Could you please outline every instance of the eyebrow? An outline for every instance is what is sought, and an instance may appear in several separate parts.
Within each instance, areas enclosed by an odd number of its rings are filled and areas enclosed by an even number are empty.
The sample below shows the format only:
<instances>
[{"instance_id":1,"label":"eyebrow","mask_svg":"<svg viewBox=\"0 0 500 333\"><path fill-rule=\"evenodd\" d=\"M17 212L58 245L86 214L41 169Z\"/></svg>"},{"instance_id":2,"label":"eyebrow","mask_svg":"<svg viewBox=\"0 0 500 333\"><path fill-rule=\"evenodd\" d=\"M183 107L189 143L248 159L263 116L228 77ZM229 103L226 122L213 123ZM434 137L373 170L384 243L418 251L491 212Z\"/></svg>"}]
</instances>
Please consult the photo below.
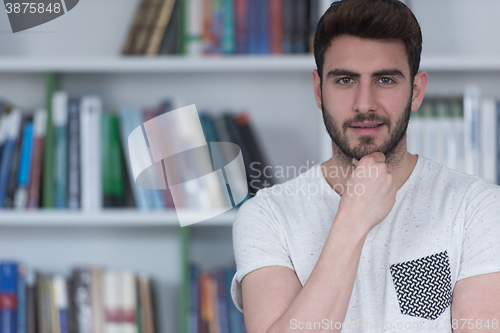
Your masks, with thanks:
<instances>
[{"instance_id":1,"label":"eyebrow","mask_svg":"<svg viewBox=\"0 0 500 333\"><path fill-rule=\"evenodd\" d=\"M337 69L331 70L327 73L326 78L331 77L346 76L359 78L362 75L360 74L347 69L345 69L339 68L341 69ZM391 68L393 69L383 69L375 72L371 75L372 77L389 76L399 76L403 78L405 78L405 76L402 72L402 71L396 68Z\"/></svg>"}]
</instances>

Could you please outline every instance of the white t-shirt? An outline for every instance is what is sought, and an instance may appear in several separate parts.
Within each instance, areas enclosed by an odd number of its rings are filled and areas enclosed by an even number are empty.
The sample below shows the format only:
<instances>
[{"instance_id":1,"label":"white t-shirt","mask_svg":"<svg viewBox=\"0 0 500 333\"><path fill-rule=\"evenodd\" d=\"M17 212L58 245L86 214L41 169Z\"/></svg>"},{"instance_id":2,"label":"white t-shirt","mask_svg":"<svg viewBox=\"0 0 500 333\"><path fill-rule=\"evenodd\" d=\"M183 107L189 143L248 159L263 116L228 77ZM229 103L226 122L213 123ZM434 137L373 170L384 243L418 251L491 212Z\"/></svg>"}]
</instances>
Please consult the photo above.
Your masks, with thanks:
<instances>
[{"instance_id":1,"label":"white t-shirt","mask_svg":"<svg viewBox=\"0 0 500 333\"><path fill-rule=\"evenodd\" d=\"M388 216L371 230L365 240L343 330L355 332L387 330L394 331L425 330L436 332L451 332L450 311L451 298L456 281L472 276L500 271L500 187L476 177L459 173L419 155L416 165L409 178L397 192L395 204ZM320 255L338 208L340 196L328 185L318 164L290 181L260 190L239 208L233 228L233 241L237 270L231 284L231 293L236 306L242 311L241 280L248 273L261 267L277 265L288 267L295 271L302 285L306 282ZM332 327L334 322L320 323ZM300 328L300 322L294 322L295 328Z\"/></svg>"}]
</instances>

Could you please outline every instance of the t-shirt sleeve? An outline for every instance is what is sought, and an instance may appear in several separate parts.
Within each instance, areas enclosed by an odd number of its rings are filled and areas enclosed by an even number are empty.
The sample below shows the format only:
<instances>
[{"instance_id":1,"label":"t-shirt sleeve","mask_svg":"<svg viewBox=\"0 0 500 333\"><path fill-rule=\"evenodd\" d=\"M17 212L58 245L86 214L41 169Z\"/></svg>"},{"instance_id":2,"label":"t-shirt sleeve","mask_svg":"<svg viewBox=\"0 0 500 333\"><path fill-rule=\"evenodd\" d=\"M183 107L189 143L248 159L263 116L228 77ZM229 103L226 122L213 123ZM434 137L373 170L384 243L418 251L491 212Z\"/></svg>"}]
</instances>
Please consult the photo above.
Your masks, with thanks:
<instances>
[{"instance_id":1,"label":"t-shirt sleeve","mask_svg":"<svg viewBox=\"0 0 500 333\"><path fill-rule=\"evenodd\" d=\"M233 225L233 243L236 265L236 272L232 280L231 287L231 294L233 301L238 309L243 312L241 281L245 275L252 271L262 267L271 266L284 266L294 269L287 249L285 240L276 216L272 210L264 189L258 191L254 197L248 200L240 207Z\"/></svg>"},{"instance_id":2,"label":"t-shirt sleeve","mask_svg":"<svg viewBox=\"0 0 500 333\"><path fill-rule=\"evenodd\" d=\"M457 280L473 276L478 275L496 272L500 272L500 187L486 182L482 180L477 187L472 191L468 195L471 199L465 210L465 226L460 269Z\"/></svg>"}]
</instances>

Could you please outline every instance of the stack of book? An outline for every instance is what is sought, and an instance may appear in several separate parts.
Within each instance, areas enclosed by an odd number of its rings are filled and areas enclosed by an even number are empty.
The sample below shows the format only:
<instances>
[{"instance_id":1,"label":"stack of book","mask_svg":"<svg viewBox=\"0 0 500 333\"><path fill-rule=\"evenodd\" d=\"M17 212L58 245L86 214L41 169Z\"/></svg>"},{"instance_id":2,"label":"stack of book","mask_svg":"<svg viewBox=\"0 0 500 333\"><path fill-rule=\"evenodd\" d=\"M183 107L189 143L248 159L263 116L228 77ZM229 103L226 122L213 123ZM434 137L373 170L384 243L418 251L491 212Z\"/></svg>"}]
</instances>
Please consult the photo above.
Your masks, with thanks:
<instances>
[{"instance_id":1,"label":"stack of book","mask_svg":"<svg viewBox=\"0 0 500 333\"><path fill-rule=\"evenodd\" d=\"M141 0L128 33L122 53L128 55L187 54L191 55L210 54L269 54L304 53L312 52L312 42L317 23L325 8L325 4L332 1L316 0L175 0Z\"/></svg>"},{"instance_id":2,"label":"stack of book","mask_svg":"<svg viewBox=\"0 0 500 333\"><path fill-rule=\"evenodd\" d=\"M232 279L235 273L234 267L220 267L216 268L211 271L202 271L196 264L190 264L188 311L188 333L246 333L243 315L236 307L231 297L230 289Z\"/></svg>"},{"instance_id":3,"label":"stack of book","mask_svg":"<svg viewBox=\"0 0 500 333\"><path fill-rule=\"evenodd\" d=\"M116 112L104 112L100 96L69 97L63 90L53 94L51 112L41 109L33 113L22 112L6 103L0 103L0 208L36 209L45 208L94 210L106 207L136 207L142 210L184 208L190 208L186 205L174 204L169 190L157 190L143 189L136 185L129 160L128 137L133 130L152 118L172 110L172 101L164 101L159 107L137 108L123 107ZM207 142L233 142L241 148L244 161L249 195L253 195L261 188L273 185L276 179L265 177L263 170L268 164L251 124L248 114L227 112L215 117L205 111L199 115ZM186 203L190 198L184 198Z\"/></svg>"},{"instance_id":4,"label":"stack of book","mask_svg":"<svg viewBox=\"0 0 500 333\"><path fill-rule=\"evenodd\" d=\"M153 283L148 275L137 275L132 271L110 270L96 266L75 268L69 278L59 274L45 274L28 270L25 265L12 261L0 261L0 316L1 320L0 333L93 333L105 332L128 333L153 333L157 330Z\"/></svg>"},{"instance_id":5,"label":"stack of book","mask_svg":"<svg viewBox=\"0 0 500 333\"><path fill-rule=\"evenodd\" d=\"M487 98L481 98L477 88L472 87L467 89L464 95L459 97L426 97L419 109L411 114L407 135L408 151L412 153L422 155L457 171L481 177L493 183L498 184L500 177L500 144L500 106L495 99Z\"/></svg>"}]
</instances>

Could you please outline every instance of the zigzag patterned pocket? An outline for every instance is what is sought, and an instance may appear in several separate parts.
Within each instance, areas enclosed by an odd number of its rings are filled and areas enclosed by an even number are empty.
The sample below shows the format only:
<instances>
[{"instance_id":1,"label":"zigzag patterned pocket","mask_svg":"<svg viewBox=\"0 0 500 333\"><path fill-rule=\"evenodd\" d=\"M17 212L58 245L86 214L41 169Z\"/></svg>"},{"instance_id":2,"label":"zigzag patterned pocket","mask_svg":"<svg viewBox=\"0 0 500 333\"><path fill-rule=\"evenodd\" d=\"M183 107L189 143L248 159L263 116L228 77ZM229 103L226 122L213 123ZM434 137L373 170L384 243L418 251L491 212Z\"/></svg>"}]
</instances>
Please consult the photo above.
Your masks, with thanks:
<instances>
[{"instance_id":1,"label":"zigzag patterned pocket","mask_svg":"<svg viewBox=\"0 0 500 333\"><path fill-rule=\"evenodd\" d=\"M451 273L447 251L401 263L391 265L390 269L398 299L400 310L402 314L432 320L437 319L451 303L452 296L451 283Z\"/></svg>"}]
</instances>

